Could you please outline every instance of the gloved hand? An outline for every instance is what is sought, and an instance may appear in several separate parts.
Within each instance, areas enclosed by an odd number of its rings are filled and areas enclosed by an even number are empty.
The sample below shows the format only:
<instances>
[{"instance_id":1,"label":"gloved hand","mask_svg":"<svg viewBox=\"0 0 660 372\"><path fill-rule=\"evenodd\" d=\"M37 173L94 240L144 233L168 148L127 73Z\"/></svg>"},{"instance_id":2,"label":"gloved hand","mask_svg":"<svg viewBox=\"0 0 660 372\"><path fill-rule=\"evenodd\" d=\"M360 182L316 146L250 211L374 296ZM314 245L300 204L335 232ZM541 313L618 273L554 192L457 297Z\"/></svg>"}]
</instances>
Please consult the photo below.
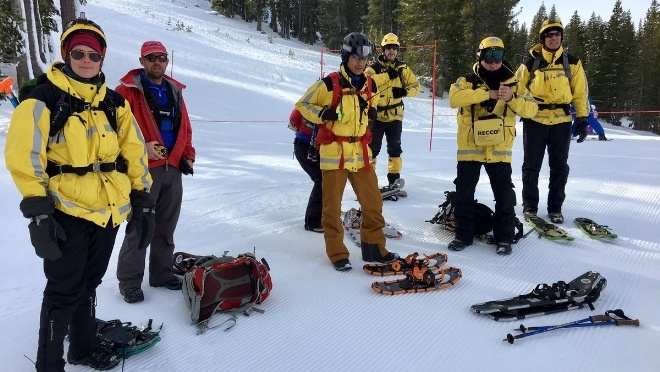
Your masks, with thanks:
<instances>
[{"instance_id":1,"label":"gloved hand","mask_svg":"<svg viewBox=\"0 0 660 372\"><path fill-rule=\"evenodd\" d=\"M398 87L394 87L393 86L392 91L393 98L401 98L406 96L407 94L407 93L406 89Z\"/></svg>"},{"instance_id":2,"label":"gloved hand","mask_svg":"<svg viewBox=\"0 0 660 372\"><path fill-rule=\"evenodd\" d=\"M154 235L155 226L154 203L149 193L145 191L131 190L130 197L132 209L132 214L126 228L126 233L136 232L138 240L138 249L142 250L149 246Z\"/></svg>"},{"instance_id":3,"label":"gloved hand","mask_svg":"<svg viewBox=\"0 0 660 372\"><path fill-rule=\"evenodd\" d=\"M376 120L377 118L377 109L374 107L372 107L368 109L367 116L369 120Z\"/></svg>"},{"instance_id":4,"label":"gloved hand","mask_svg":"<svg viewBox=\"0 0 660 372\"><path fill-rule=\"evenodd\" d=\"M337 113L335 108L326 108L321 111L320 114L321 119L328 121L337 121L338 119L338 113Z\"/></svg>"},{"instance_id":5,"label":"gloved hand","mask_svg":"<svg viewBox=\"0 0 660 372\"><path fill-rule=\"evenodd\" d=\"M399 74L397 70L395 69L389 68L387 72L388 75L390 79L395 79L399 77Z\"/></svg>"},{"instance_id":6,"label":"gloved hand","mask_svg":"<svg viewBox=\"0 0 660 372\"><path fill-rule=\"evenodd\" d=\"M588 121L586 117L580 117L576 118L576 131L575 133L579 135L578 140L577 138L577 143L581 143L586 139L588 135L588 131L587 129L588 125Z\"/></svg>"},{"instance_id":7,"label":"gloved hand","mask_svg":"<svg viewBox=\"0 0 660 372\"><path fill-rule=\"evenodd\" d=\"M194 171L193 167L189 165L188 161L183 156L180 161L179 169L183 175L194 175Z\"/></svg>"},{"instance_id":8,"label":"gloved hand","mask_svg":"<svg viewBox=\"0 0 660 372\"><path fill-rule=\"evenodd\" d=\"M57 260L63 255L59 247L58 239L63 241L67 240L66 234L61 226L53 217L55 209L54 203L50 197L28 197L22 200L20 204L20 208L25 218L30 218L31 222L28 226L30 234L31 241L37 255L42 258L52 260Z\"/></svg>"}]
</instances>

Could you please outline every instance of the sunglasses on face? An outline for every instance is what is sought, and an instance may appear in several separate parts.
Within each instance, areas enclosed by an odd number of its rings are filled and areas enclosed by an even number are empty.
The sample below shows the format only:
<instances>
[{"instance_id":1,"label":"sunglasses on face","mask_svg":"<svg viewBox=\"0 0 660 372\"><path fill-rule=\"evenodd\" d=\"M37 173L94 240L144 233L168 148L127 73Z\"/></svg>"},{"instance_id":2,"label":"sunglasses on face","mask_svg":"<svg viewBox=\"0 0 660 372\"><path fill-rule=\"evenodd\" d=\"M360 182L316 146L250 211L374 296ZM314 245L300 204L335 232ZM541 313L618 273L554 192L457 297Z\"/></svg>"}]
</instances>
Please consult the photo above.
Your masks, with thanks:
<instances>
[{"instance_id":1,"label":"sunglasses on face","mask_svg":"<svg viewBox=\"0 0 660 372\"><path fill-rule=\"evenodd\" d=\"M152 63L156 61L161 62L163 63L168 61L168 56L166 55L161 55L157 56L153 55L150 54L150 55L143 56L144 59L149 62Z\"/></svg>"},{"instance_id":2,"label":"sunglasses on face","mask_svg":"<svg viewBox=\"0 0 660 372\"><path fill-rule=\"evenodd\" d=\"M546 33L546 37L560 37L562 36L562 32L560 31L552 31L554 32L550 32Z\"/></svg>"},{"instance_id":3,"label":"sunglasses on face","mask_svg":"<svg viewBox=\"0 0 660 372\"><path fill-rule=\"evenodd\" d=\"M504 55L505 55L505 50L502 48L490 48L482 50L481 54L481 58L487 63L502 63Z\"/></svg>"},{"instance_id":4,"label":"sunglasses on face","mask_svg":"<svg viewBox=\"0 0 660 372\"><path fill-rule=\"evenodd\" d=\"M69 53L70 57L74 60L83 60L86 55L92 62L98 62L102 60L102 56L100 53L93 51L87 52L80 50L73 50Z\"/></svg>"},{"instance_id":5,"label":"sunglasses on face","mask_svg":"<svg viewBox=\"0 0 660 372\"><path fill-rule=\"evenodd\" d=\"M394 45L386 45L384 48L387 50L397 50L399 49L398 46Z\"/></svg>"}]
</instances>

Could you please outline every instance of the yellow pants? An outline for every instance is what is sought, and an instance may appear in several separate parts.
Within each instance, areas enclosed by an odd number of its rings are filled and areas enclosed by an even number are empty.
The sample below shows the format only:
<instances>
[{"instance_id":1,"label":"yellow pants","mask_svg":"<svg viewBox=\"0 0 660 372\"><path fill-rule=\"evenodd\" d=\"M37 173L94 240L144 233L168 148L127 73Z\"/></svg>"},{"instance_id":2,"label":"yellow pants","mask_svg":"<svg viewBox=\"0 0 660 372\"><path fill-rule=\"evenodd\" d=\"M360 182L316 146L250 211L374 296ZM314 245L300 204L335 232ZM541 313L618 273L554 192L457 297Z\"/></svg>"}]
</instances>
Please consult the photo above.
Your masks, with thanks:
<instances>
[{"instance_id":1,"label":"yellow pants","mask_svg":"<svg viewBox=\"0 0 660 372\"><path fill-rule=\"evenodd\" d=\"M382 228L386 225L382 213L382 198L378 188L377 177L374 170L367 172L363 168L356 172L350 172L344 169L336 170L324 170L322 177L323 199L322 224L324 231L324 237L326 245L326 252L331 262L335 262L341 259L349 258L349 252L343 241L344 231L340 218L341 214L341 206L343 195L347 180L350 182L360 204L363 218L360 228L360 237L363 242L378 245L381 255L384 256L389 253L385 247L385 238Z\"/></svg>"}]
</instances>

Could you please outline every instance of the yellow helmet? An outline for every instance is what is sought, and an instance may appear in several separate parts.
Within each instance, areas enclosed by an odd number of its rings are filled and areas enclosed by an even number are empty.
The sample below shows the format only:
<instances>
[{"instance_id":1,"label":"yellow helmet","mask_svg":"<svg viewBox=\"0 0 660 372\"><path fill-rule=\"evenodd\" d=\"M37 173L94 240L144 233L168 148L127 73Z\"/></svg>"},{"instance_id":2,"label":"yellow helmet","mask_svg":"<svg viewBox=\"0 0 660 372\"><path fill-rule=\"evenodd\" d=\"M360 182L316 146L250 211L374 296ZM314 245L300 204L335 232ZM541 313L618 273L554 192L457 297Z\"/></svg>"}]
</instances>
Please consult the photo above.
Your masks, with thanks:
<instances>
[{"instance_id":1,"label":"yellow helmet","mask_svg":"<svg viewBox=\"0 0 660 372\"><path fill-rule=\"evenodd\" d=\"M384 36L382 40L381 45L383 47L387 45L395 45L400 46L399 40L397 36L393 33L389 33Z\"/></svg>"},{"instance_id":2,"label":"yellow helmet","mask_svg":"<svg viewBox=\"0 0 660 372\"><path fill-rule=\"evenodd\" d=\"M481 54L484 49L495 48L499 48L503 50L505 49L503 41L499 38L494 36L490 36L485 38L480 42L477 53L476 54L479 59L481 56ZM503 52L502 55L503 57Z\"/></svg>"},{"instance_id":3,"label":"yellow helmet","mask_svg":"<svg viewBox=\"0 0 660 372\"><path fill-rule=\"evenodd\" d=\"M545 19L542 23L539 33L540 38L542 42L545 34L550 31L555 30L561 31L563 33L564 28L562 23L560 19L558 17L554 17L554 18Z\"/></svg>"},{"instance_id":4,"label":"yellow helmet","mask_svg":"<svg viewBox=\"0 0 660 372\"><path fill-rule=\"evenodd\" d=\"M106 38L100 26L93 22L85 18L84 12L81 12L80 17L68 23L64 28L60 39L61 43L60 45L61 49L61 56L65 59L67 43L75 33L88 33L94 35L99 39L102 49L101 54L105 56L107 45Z\"/></svg>"}]
</instances>

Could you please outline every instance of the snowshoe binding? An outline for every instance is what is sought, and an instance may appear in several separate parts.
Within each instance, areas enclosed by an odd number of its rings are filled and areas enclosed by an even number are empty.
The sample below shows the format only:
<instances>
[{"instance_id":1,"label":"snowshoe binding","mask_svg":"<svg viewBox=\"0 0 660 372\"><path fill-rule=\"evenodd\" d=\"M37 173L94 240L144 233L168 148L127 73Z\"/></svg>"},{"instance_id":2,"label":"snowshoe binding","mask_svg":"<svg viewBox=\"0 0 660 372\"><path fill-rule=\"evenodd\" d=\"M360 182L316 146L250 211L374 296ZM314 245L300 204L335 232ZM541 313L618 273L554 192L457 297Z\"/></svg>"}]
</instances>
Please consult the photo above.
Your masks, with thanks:
<instances>
[{"instance_id":1,"label":"snowshoe binding","mask_svg":"<svg viewBox=\"0 0 660 372\"><path fill-rule=\"evenodd\" d=\"M570 236L566 231L538 216L534 216L526 214L524 218L534 229L538 234L540 239L542 237L551 240L565 240L570 241L574 240L574 237Z\"/></svg>"},{"instance_id":2,"label":"snowshoe binding","mask_svg":"<svg viewBox=\"0 0 660 372\"><path fill-rule=\"evenodd\" d=\"M436 273L429 268L423 266L423 260L417 260L417 264L412 271L407 272L405 278L396 280L376 282L372 283L372 289L378 293L390 295L410 293L416 293L447 289L452 287L459 282L462 276L462 272L459 268L453 267L442 268Z\"/></svg>"},{"instance_id":3,"label":"snowshoe binding","mask_svg":"<svg viewBox=\"0 0 660 372\"><path fill-rule=\"evenodd\" d=\"M407 197L407 192L402 190L405 184L404 179L398 178L391 184L380 189L381 195L383 200L389 200L396 201L402 197Z\"/></svg>"},{"instance_id":4,"label":"snowshoe binding","mask_svg":"<svg viewBox=\"0 0 660 372\"><path fill-rule=\"evenodd\" d=\"M423 266L433 271L437 271L447 263L447 255L443 253L437 253L430 255L426 255L422 258L418 258L419 254L416 252L409 255L404 258L400 258L392 262L386 263L366 264L362 267L366 272L372 275L381 276L401 275L413 270L419 263L420 260Z\"/></svg>"},{"instance_id":5,"label":"snowshoe binding","mask_svg":"<svg viewBox=\"0 0 660 372\"><path fill-rule=\"evenodd\" d=\"M607 238L611 238L613 239L619 236L611 232L608 226L598 224L592 220L587 218L575 218L574 221L581 231L593 239Z\"/></svg>"}]
</instances>

